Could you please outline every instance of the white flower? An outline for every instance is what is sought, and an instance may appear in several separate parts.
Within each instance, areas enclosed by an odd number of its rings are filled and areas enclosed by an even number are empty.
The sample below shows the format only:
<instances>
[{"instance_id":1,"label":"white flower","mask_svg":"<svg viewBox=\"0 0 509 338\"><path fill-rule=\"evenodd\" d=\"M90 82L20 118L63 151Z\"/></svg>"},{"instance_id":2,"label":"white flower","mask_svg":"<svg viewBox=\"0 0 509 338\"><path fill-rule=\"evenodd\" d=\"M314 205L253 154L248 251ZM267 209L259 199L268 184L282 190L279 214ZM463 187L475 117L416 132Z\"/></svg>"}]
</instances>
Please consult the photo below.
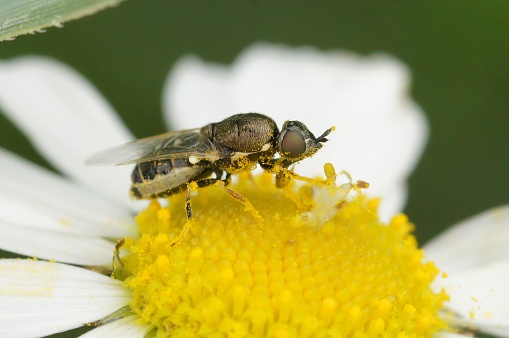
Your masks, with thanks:
<instances>
[{"instance_id":1,"label":"white flower","mask_svg":"<svg viewBox=\"0 0 509 338\"><path fill-rule=\"evenodd\" d=\"M425 253L428 259L434 261L437 266L449 276L436 279L434 284L436 290L444 288L452 300L445 305L457 315L456 319L461 326L474 327L484 332L503 337L509 337L509 251L507 245L509 241L509 205L492 209L452 226L443 233L424 246Z\"/></svg>"},{"instance_id":2,"label":"white flower","mask_svg":"<svg viewBox=\"0 0 509 338\"><path fill-rule=\"evenodd\" d=\"M243 54L232 69L208 66L195 59L186 59L178 64L170 78L165 102L171 102L169 120L185 115L185 120L175 122L179 128L194 127L240 112L259 111L274 117L279 123L286 119L297 119L306 123L314 133L319 133L334 123L337 128L334 138L314 159L304 161L297 173L309 174L305 166L321 168L321 163L335 159L339 166L372 183L376 193L392 201L386 210L400 210L405 194L405 180L421 151L426 133L426 124L420 111L405 93L409 78L403 66L385 56L364 59L344 54L324 54L308 49L292 50L280 47L256 46ZM132 207L127 198L130 167L103 168L84 167L83 159L97 150L128 141L132 136L116 117L113 111L84 79L62 64L42 58L26 58L0 63L0 108L32 141L34 145L64 176L44 170L4 150L0 152L0 248L22 254L74 264L109 266L115 240L133 234ZM5 260L0 260L0 337L34 337L68 330L102 318L129 304L129 295L120 282L92 271L64 264L30 260ZM451 295L449 307L457 313L460 323L470 322L477 328L509 337L508 254L504 245L509 235L509 207L490 211L451 230L428 245L425 252L451 277L440 280ZM135 315L105 324L87 333L87 337L125 336L142 337L149 328L135 325ZM359 144L360 135L365 135L366 143ZM468 320L472 309L476 315L474 320ZM442 337L461 336L443 332Z\"/></svg>"}]
</instances>

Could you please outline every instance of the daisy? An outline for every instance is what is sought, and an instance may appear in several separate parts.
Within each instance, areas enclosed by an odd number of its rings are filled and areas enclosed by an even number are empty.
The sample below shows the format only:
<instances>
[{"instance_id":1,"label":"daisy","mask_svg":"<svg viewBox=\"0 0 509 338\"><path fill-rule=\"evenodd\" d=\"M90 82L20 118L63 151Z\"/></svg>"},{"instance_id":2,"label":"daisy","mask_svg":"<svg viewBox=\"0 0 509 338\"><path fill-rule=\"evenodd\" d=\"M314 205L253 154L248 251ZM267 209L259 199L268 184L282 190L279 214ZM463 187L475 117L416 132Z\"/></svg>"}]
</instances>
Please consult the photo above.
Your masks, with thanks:
<instances>
[{"instance_id":1,"label":"daisy","mask_svg":"<svg viewBox=\"0 0 509 338\"><path fill-rule=\"evenodd\" d=\"M274 188L268 176L256 176L254 182L241 178L235 186L256 208L265 222L258 222L253 210L214 188L204 189L192 200L196 217L187 236L174 247L171 242L187 224L183 212L182 195L173 196L167 209L154 202L136 218L137 228L132 220L133 207L127 200L128 168L91 168L82 166L83 158L99 149L128 141L131 137L112 111L87 82L66 67L53 61L37 58L28 58L0 64L0 106L27 135L38 149L65 177L44 171L5 151L0 152L4 172L0 175L2 206L1 230L0 248L26 255L79 265L110 267L114 242L126 237L121 260L116 262L115 274L122 282L89 270L59 263L30 260L0 260L0 336L38 336L59 332L100 320L102 325L86 334L90 336L143 336L149 332L209 335L215 331L239 337L248 332L281 336L316 332L320 329L342 329L349 333L363 331L371 337L389 330L415 332L425 335L446 326L436 314L448 296L439 289L433 293L427 286L439 272L432 263L422 263L423 257L410 233L412 226L403 215L392 218L388 227L381 227L376 212L378 202L362 194L357 197L350 192L357 187L349 181L336 185L332 166L325 166L328 181L285 193ZM259 105L241 109L242 97L226 100L230 112L258 110L274 117L300 119L312 130L323 130L320 120L336 125L338 137L347 134L349 138L328 143L348 144L346 151L365 160L373 156L385 159L395 153L394 149L374 146L405 143L383 177L394 185L373 183L376 195L382 195L387 215L401 207L405 192L404 181L418 155L407 144L413 144L420 152L426 133L424 119L416 105L402 93L392 95L393 102L370 87L405 91L406 70L394 60L384 57L363 60L351 55L322 55L314 50L294 51L257 45L243 54L232 69L247 77L252 64L242 59L260 59L269 67L271 57L263 59L263 53L293 55L288 62L304 72L307 63L318 56L323 72L313 75L316 62L309 65L307 71L318 87L321 78L330 80L324 88L340 92L347 89L357 96L359 105L375 102L381 115L350 119L324 109L324 118L296 115L279 103L264 110ZM209 72L209 66L195 59L186 59L175 68L167 86L167 97L179 104L179 95L187 96L186 81L214 91L204 97L204 102L217 100L216 110L204 110L208 122L222 119L211 114L221 112L220 102L244 88L223 75L237 72L216 66L211 68L214 78L198 77ZM486 294L482 306L490 299L491 314L478 326L490 332L508 333L501 300ZM280 96L298 108L308 104L327 109L334 100L325 96L311 104L305 99L266 89L272 99ZM463 324L481 310L458 303L451 297L449 318ZM359 133L376 132L369 121L386 121L385 130L375 144L364 145ZM321 162L315 156L295 169L311 177L320 173L303 168L308 161L323 163L348 155L336 149ZM336 163L336 167L346 168L357 177L374 182L382 167L371 164L378 172L358 174L353 168L353 158L351 167ZM325 260L334 266L345 264L336 275L322 274ZM377 285L398 298L372 296L371 285ZM327 285L334 285L333 277L348 284L339 296ZM469 281L490 272L495 275L501 271L495 264L491 270L474 272ZM503 219L486 216L483 226L494 227ZM253 79L251 93L261 96L263 87ZM295 78L284 85L300 84L301 74L286 71ZM19 182L7 179L21 173L32 178ZM440 252L445 246L437 239L429 251ZM402 286L414 285L411 294L397 294ZM457 248L455 257L463 257L469 246ZM399 135L402 139L383 141L383 135ZM479 293L479 283L471 283L472 296ZM196 123L201 123L190 113L199 109L182 112ZM451 276L438 282L464 282ZM370 314L362 311L367 304L377 310ZM344 82L334 83L338 74L346 75ZM486 261L505 260L494 253ZM361 96L358 82L368 84ZM349 304L347 313L337 309L343 304ZM467 272L474 264L467 262L462 271ZM387 260L387 255L394 255L402 261ZM198 106L195 94L189 104ZM174 121L179 128L188 127L182 122ZM338 73L329 73L337 62ZM295 91L305 93L309 89L298 87ZM389 171L397 167L400 177ZM398 263L404 267L390 273ZM396 275L402 284L393 283ZM284 276L280 264L286 264ZM353 100L348 106L358 108ZM405 137L408 128L414 131ZM373 281L381 275L386 279ZM387 265L372 264L386 261Z\"/></svg>"}]
</instances>

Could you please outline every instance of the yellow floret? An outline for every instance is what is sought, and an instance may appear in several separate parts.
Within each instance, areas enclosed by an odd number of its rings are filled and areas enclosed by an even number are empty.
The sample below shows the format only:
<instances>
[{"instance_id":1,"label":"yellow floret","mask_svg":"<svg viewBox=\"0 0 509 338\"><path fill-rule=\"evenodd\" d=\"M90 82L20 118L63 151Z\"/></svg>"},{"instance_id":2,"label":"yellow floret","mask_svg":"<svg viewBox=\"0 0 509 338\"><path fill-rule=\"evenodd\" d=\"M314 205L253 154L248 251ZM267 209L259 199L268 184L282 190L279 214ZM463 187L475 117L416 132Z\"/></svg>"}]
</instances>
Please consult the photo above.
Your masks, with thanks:
<instances>
[{"instance_id":1,"label":"yellow floret","mask_svg":"<svg viewBox=\"0 0 509 338\"><path fill-rule=\"evenodd\" d=\"M122 267L117 268L117 276L125 276L125 286L132 290L131 310L139 316L138 323L153 326L156 337L428 337L447 325L437 315L447 297L446 293L434 294L429 286L439 272L432 263L423 263L423 255L411 233L413 226L404 215L395 216L389 226L382 224L375 212L379 201L369 200L359 193L356 197L346 195L355 185L349 184L337 186L332 182L321 184L308 183L299 189L283 191L274 187L270 174L253 178L241 177L239 183L228 187L247 198L251 205L241 203L216 186L200 189L192 199L193 222L186 221L184 195L171 196L168 207L161 207L155 200L137 218L141 237L127 240L123 246ZM188 227L190 231L174 244L182 229ZM263 221L259 220L252 208L256 210Z\"/></svg>"}]
</instances>

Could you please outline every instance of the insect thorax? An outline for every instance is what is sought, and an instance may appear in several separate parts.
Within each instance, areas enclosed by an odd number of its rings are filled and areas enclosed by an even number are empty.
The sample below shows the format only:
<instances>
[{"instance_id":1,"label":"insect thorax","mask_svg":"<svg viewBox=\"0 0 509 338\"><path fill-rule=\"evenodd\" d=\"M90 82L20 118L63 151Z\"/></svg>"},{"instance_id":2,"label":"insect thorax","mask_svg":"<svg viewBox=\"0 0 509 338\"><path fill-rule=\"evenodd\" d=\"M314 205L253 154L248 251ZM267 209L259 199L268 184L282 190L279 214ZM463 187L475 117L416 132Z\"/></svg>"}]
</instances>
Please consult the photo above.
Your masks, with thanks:
<instances>
[{"instance_id":1,"label":"insect thorax","mask_svg":"<svg viewBox=\"0 0 509 338\"><path fill-rule=\"evenodd\" d=\"M259 152L267 144L275 145L276 138L279 133L279 130L274 120L264 115L256 113L249 113L247 114L240 114L234 115L220 122L207 125L201 129L201 133L211 140L219 151L226 152L241 152L246 153Z\"/></svg>"},{"instance_id":2,"label":"insect thorax","mask_svg":"<svg viewBox=\"0 0 509 338\"><path fill-rule=\"evenodd\" d=\"M242 153L232 156L225 157L215 162L214 165L218 167L219 169L227 172L231 174L239 173L245 171L251 171L256 167L258 159L260 158L260 153L257 153L246 155Z\"/></svg>"}]
</instances>

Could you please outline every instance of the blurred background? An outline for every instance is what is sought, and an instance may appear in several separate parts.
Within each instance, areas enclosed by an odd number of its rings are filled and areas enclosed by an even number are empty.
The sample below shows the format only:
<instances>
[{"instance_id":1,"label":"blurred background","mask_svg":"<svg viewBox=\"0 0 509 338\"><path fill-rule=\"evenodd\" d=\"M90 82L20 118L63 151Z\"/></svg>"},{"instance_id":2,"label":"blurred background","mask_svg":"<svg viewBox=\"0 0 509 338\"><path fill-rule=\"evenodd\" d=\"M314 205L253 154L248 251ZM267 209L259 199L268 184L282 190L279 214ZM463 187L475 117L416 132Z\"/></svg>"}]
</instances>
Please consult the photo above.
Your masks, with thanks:
<instances>
[{"instance_id":1,"label":"blurred background","mask_svg":"<svg viewBox=\"0 0 509 338\"><path fill-rule=\"evenodd\" d=\"M0 43L0 58L7 59L26 54L46 55L62 60L86 76L111 103L137 137L144 137L165 131L161 111L162 85L172 64L184 54L193 53L208 61L229 64L246 47L257 41L283 43L293 46L310 45L323 50L340 49L366 55L376 52L386 52L405 62L413 73L412 95L427 114L431 129L430 139L424 154L410 180L410 192L406 212L417 227L416 234L421 245L452 224L487 209L509 202L508 156L509 112L509 1L497 1L368 1L349 2L341 1L186 1L130 0L117 7L83 19L66 23L63 28L49 28L46 33L19 37L12 41ZM0 114L0 146L14 151L42 165L48 166L16 128Z\"/></svg>"},{"instance_id":2,"label":"blurred background","mask_svg":"<svg viewBox=\"0 0 509 338\"><path fill-rule=\"evenodd\" d=\"M0 58L7 59L26 54L46 55L62 60L86 76L112 104L137 137L144 137L165 131L161 111L161 95L163 83L172 64L184 54L193 53L208 61L229 64L246 47L257 41L283 43L293 46L310 45L323 50L340 49L366 55L376 52L386 52L405 62L413 73L412 96L427 114L431 132L426 150L410 180L410 192L406 212L417 227L417 238L422 245L449 225L485 210L509 202L509 150L509 1L385 1L240 1L236 0L218 1L130 0L119 6L79 20L66 23L63 28L49 28L46 33L19 37L14 40L0 43ZM16 128L0 114L0 146L14 151L40 164L48 166Z\"/></svg>"}]
</instances>

